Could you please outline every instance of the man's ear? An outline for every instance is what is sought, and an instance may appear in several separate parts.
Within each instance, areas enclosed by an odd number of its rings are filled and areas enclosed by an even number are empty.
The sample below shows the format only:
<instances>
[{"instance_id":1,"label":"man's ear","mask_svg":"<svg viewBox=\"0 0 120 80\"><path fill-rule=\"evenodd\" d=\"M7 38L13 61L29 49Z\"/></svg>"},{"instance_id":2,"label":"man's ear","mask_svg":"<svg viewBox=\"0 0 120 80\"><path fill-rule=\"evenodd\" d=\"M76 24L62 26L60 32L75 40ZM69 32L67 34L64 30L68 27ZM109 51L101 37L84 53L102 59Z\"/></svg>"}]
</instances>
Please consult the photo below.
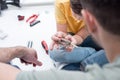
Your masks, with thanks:
<instances>
[{"instance_id":1,"label":"man's ear","mask_svg":"<svg viewBox=\"0 0 120 80\"><path fill-rule=\"evenodd\" d=\"M86 22L87 27L89 32L92 33L94 33L96 30L95 20L92 14L88 11L84 9L81 11L81 12L85 22Z\"/></svg>"}]
</instances>

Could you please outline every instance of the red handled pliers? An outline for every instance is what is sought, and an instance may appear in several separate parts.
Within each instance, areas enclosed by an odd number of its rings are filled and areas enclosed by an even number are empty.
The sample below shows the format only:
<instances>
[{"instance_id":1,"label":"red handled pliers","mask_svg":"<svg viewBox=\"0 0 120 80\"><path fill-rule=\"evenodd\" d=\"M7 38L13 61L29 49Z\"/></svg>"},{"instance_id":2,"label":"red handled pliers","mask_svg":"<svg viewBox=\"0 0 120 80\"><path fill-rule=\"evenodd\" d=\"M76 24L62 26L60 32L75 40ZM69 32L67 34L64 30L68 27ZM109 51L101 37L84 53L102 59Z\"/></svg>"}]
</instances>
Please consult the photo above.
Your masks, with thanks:
<instances>
[{"instance_id":1,"label":"red handled pliers","mask_svg":"<svg viewBox=\"0 0 120 80\"><path fill-rule=\"evenodd\" d=\"M33 14L33 15L29 17L26 21L27 22L29 22L31 24L38 18L39 14Z\"/></svg>"}]
</instances>

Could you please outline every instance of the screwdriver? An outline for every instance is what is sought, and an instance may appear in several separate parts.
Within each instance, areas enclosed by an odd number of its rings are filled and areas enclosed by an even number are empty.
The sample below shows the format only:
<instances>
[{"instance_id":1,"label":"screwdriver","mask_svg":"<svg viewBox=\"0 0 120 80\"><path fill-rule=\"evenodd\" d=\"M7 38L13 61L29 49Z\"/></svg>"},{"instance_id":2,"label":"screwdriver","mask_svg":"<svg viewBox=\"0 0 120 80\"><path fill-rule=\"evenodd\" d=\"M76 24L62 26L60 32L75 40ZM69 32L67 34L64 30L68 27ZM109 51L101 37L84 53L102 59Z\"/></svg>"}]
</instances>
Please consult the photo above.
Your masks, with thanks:
<instances>
[{"instance_id":1,"label":"screwdriver","mask_svg":"<svg viewBox=\"0 0 120 80\"><path fill-rule=\"evenodd\" d=\"M46 52L47 55L48 53L48 45L47 44L44 40L41 42L42 46Z\"/></svg>"},{"instance_id":2,"label":"screwdriver","mask_svg":"<svg viewBox=\"0 0 120 80\"><path fill-rule=\"evenodd\" d=\"M31 23L30 22L30 27L31 27L41 22L38 20L35 21Z\"/></svg>"},{"instance_id":3,"label":"screwdriver","mask_svg":"<svg viewBox=\"0 0 120 80\"><path fill-rule=\"evenodd\" d=\"M30 48L32 48L33 42L34 41L28 41L27 47Z\"/></svg>"}]
</instances>

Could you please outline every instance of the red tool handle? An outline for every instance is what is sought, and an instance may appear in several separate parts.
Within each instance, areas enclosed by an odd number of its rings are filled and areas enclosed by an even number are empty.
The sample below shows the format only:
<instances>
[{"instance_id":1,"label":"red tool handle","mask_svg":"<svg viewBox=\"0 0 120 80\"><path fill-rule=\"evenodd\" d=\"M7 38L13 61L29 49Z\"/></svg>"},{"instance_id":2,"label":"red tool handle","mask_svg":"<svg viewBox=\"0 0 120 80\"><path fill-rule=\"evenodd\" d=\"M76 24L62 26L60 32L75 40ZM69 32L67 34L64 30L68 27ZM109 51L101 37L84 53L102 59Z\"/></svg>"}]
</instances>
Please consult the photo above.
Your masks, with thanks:
<instances>
[{"instance_id":1,"label":"red tool handle","mask_svg":"<svg viewBox=\"0 0 120 80\"><path fill-rule=\"evenodd\" d=\"M38 18L39 14L37 15L38 14L33 14L33 15L29 17L26 21L26 22L31 21L28 23L32 23Z\"/></svg>"},{"instance_id":2,"label":"red tool handle","mask_svg":"<svg viewBox=\"0 0 120 80\"><path fill-rule=\"evenodd\" d=\"M47 55L48 53L48 45L47 44L44 40L41 42L42 46L46 52Z\"/></svg>"}]
</instances>

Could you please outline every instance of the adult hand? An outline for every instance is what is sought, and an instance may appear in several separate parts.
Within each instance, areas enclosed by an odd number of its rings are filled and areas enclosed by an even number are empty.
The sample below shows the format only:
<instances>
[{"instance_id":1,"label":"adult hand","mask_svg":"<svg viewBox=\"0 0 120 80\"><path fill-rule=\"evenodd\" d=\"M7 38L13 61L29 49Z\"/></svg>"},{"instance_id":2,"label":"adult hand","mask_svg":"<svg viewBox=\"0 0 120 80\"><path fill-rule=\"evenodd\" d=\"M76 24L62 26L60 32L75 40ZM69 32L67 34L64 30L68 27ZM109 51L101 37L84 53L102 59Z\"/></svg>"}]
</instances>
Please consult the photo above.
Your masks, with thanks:
<instances>
[{"instance_id":1,"label":"adult hand","mask_svg":"<svg viewBox=\"0 0 120 80\"><path fill-rule=\"evenodd\" d=\"M20 58L21 62L27 64L33 64L33 66L37 66L35 65L41 66L43 64L39 61L38 60L38 59L36 51L34 49L25 47L16 47L18 48L16 54L18 54L17 57Z\"/></svg>"}]
</instances>

